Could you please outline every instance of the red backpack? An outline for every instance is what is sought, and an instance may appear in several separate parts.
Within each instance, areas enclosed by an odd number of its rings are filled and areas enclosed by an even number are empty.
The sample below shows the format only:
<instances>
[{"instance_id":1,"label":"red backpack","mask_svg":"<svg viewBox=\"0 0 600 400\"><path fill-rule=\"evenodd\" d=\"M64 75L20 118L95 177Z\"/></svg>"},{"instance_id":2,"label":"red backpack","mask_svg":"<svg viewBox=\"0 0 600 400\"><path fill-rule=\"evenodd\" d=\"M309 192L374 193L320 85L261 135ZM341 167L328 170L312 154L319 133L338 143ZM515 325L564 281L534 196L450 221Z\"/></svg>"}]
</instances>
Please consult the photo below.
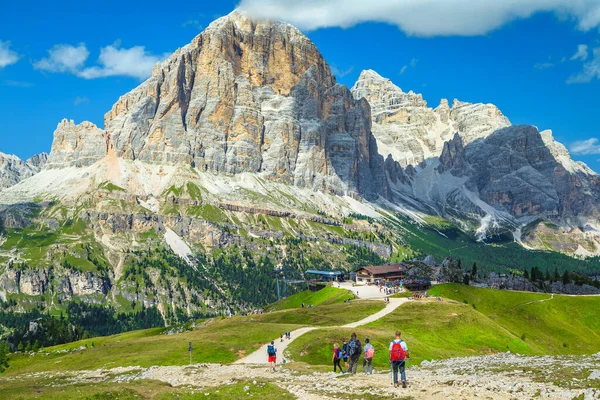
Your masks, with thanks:
<instances>
[{"instance_id":1,"label":"red backpack","mask_svg":"<svg viewBox=\"0 0 600 400\"><path fill-rule=\"evenodd\" d=\"M405 360L406 356L405 352L401 345L402 341L398 342L394 342L390 351L390 358L392 362L396 362Z\"/></svg>"}]
</instances>

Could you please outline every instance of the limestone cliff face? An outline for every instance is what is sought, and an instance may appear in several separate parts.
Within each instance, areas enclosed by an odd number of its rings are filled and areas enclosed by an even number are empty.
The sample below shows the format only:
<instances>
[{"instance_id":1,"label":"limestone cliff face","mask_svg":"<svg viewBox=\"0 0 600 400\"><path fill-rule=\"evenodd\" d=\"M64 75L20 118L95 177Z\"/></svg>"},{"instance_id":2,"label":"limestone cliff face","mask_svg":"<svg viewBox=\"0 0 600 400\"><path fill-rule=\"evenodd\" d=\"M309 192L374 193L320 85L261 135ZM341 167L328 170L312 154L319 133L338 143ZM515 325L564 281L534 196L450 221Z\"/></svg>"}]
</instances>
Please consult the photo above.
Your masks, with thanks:
<instances>
[{"instance_id":1,"label":"limestone cliff face","mask_svg":"<svg viewBox=\"0 0 600 400\"><path fill-rule=\"evenodd\" d=\"M64 120L58 125L47 168L90 165L104 157L113 147L117 157L162 165L188 165L203 171L231 174L251 172L275 181L339 193L359 193L370 197L386 193L382 159L377 150L377 144L371 133L370 108L366 101L354 99L347 88L336 83L327 64L314 44L298 30L290 25L276 22L256 22L237 11L214 22L201 34L154 69L151 78L121 98L105 116L105 131L88 122L78 125Z\"/></svg>"},{"instance_id":2,"label":"limestone cliff face","mask_svg":"<svg viewBox=\"0 0 600 400\"><path fill-rule=\"evenodd\" d=\"M359 78L351 90L356 99L366 98L372 108L373 133L377 140L380 152L385 156L389 154L404 167L408 165L417 165L426 159L438 157L441 153L445 142L451 139L457 131L466 145L479 138L487 136L496 130L511 124L494 105L465 103L454 99L451 109L444 98L436 109L428 108L421 95L410 91L406 93L388 79L382 77L374 71L367 70L362 72Z\"/></svg>"},{"instance_id":3,"label":"limestone cliff face","mask_svg":"<svg viewBox=\"0 0 600 400\"><path fill-rule=\"evenodd\" d=\"M0 190L12 186L25 179L34 175L39 172L40 168L33 163L23 161L17 156L0 153Z\"/></svg>"},{"instance_id":4,"label":"limestone cliff face","mask_svg":"<svg viewBox=\"0 0 600 400\"><path fill-rule=\"evenodd\" d=\"M26 162L26 163L40 170L44 168L48 160L49 153L43 152L30 157Z\"/></svg>"},{"instance_id":5,"label":"limestone cliff face","mask_svg":"<svg viewBox=\"0 0 600 400\"><path fill-rule=\"evenodd\" d=\"M576 225L586 217L597 218L599 214L600 194L600 182L596 174L572 161L565 148L551 139L551 132L540 132L533 126L511 126L497 131L487 137L465 145L462 138L458 135L445 144L438 169L440 173L449 172L454 176L467 178L465 185L469 190L479 195L480 199L496 208L516 217L543 217Z\"/></svg>"},{"instance_id":6,"label":"limestone cliff face","mask_svg":"<svg viewBox=\"0 0 600 400\"><path fill-rule=\"evenodd\" d=\"M105 157L107 153L109 145L109 135L104 131L92 123L86 121L76 125L73 120L69 121L64 118L58 125L54 133L54 140L52 146L51 152L46 163L45 168L49 168L82 167L91 165Z\"/></svg>"},{"instance_id":7,"label":"limestone cliff face","mask_svg":"<svg viewBox=\"0 0 600 400\"><path fill-rule=\"evenodd\" d=\"M383 159L379 156L370 129L370 114L368 103L354 99L346 87L337 84L327 64L314 44L296 28L284 23L252 21L241 13L235 12L214 22L188 45L178 50L167 60L156 67L150 79L120 99L105 116L105 129L111 134L117 156L157 164L187 164L197 169L232 174L247 172L259 173L267 178L292 184L343 193L349 190L364 193L381 193Z\"/></svg>"}]
</instances>

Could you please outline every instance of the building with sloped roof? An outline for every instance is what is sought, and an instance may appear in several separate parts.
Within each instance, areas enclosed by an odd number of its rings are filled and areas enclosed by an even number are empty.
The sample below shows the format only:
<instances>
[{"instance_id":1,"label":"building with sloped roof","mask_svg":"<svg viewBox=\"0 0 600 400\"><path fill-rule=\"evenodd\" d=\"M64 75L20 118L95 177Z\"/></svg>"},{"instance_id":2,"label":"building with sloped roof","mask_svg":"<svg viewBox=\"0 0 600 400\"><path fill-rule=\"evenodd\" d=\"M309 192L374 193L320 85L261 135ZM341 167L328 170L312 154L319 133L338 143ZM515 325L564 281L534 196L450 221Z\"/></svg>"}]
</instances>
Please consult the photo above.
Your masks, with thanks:
<instances>
[{"instance_id":1,"label":"building with sloped roof","mask_svg":"<svg viewBox=\"0 0 600 400\"><path fill-rule=\"evenodd\" d=\"M408 270L412 267L404 263L395 263L393 264L389 264L377 266L369 266L360 268L356 272L356 282L359 284L374 283L382 281L392 282L404 279Z\"/></svg>"}]
</instances>

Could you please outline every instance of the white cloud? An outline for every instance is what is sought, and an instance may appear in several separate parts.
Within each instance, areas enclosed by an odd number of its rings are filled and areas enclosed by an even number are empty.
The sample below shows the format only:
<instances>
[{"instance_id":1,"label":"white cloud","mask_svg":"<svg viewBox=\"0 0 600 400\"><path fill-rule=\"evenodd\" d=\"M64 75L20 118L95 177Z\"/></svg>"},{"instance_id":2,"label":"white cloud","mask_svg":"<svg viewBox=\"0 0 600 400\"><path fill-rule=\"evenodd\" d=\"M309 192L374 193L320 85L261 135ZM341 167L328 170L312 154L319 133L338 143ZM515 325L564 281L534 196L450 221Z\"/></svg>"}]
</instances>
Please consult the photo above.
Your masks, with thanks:
<instances>
[{"instance_id":1,"label":"white cloud","mask_svg":"<svg viewBox=\"0 0 600 400\"><path fill-rule=\"evenodd\" d=\"M113 76L124 76L133 77L141 80L149 77L155 64L167 58L168 54L157 56L147 52L143 46L135 46L129 49L121 48L119 41L114 44L101 48L98 60L98 65L89 67L85 65L90 53L84 43L74 46L66 44L55 45L48 51L49 57L34 62L34 68L48 72L61 73L70 73L85 79L90 79Z\"/></svg>"},{"instance_id":2,"label":"white cloud","mask_svg":"<svg viewBox=\"0 0 600 400\"><path fill-rule=\"evenodd\" d=\"M573 142L570 147L570 151L574 154L585 155L589 155L600 154L600 145L597 138L591 138L586 140Z\"/></svg>"},{"instance_id":3,"label":"white cloud","mask_svg":"<svg viewBox=\"0 0 600 400\"><path fill-rule=\"evenodd\" d=\"M409 68L415 68L417 64L418 60L417 58L413 58L409 63L403 66L399 72L400 75L404 74Z\"/></svg>"},{"instance_id":4,"label":"white cloud","mask_svg":"<svg viewBox=\"0 0 600 400\"><path fill-rule=\"evenodd\" d=\"M98 62L102 66L95 66L83 69L76 74L84 79L90 79L113 76L127 76L137 78L141 80L149 77L155 64L162 61L168 57L168 54L157 56L147 52L143 46L135 46L129 49L119 48L119 43L107 46L101 49Z\"/></svg>"},{"instance_id":5,"label":"white cloud","mask_svg":"<svg viewBox=\"0 0 600 400\"><path fill-rule=\"evenodd\" d=\"M579 44L577 52L569 59L572 60L577 60L582 59L580 60L585 61L588 57L588 46L584 44Z\"/></svg>"},{"instance_id":6,"label":"white cloud","mask_svg":"<svg viewBox=\"0 0 600 400\"><path fill-rule=\"evenodd\" d=\"M89 98L85 97L79 97L79 96L75 98L74 102L74 106L80 106L78 105L89 103Z\"/></svg>"},{"instance_id":7,"label":"white cloud","mask_svg":"<svg viewBox=\"0 0 600 400\"><path fill-rule=\"evenodd\" d=\"M516 19L527 18L538 12L551 12L563 17L576 19L579 30L589 30L600 26L600 2L596 0L409 0L303 0L241 0L239 8L255 17L284 20L306 30L311 30L328 27L349 27L363 22L372 21L394 24L409 35L430 36L459 35L463 36L482 35Z\"/></svg>"},{"instance_id":8,"label":"white cloud","mask_svg":"<svg viewBox=\"0 0 600 400\"><path fill-rule=\"evenodd\" d=\"M592 58L588 61L583 64L583 70L577 74L570 76L566 83L588 83L595 79L600 79L600 47L598 47L593 49L592 54Z\"/></svg>"},{"instance_id":9,"label":"white cloud","mask_svg":"<svg viewBox=\"0 0 600 400\"><path fill-rule=\"evenodd\" d=\"M348 75L353 72L354 68L354 66L350 66L349 68L345 69L340 69L333 65L331 67L331 71L335 77L339 78L344 77Z\"/></svg>"},{"instance_id":10,"label":"white cloud","mask_svg":"<svg viewBox=\"0 0 600 400\"><path fill-rule=\"evenodd\" d=\"M49 72L61 72L76 73L85 63L89 55L89 51L84 43L80 43L78 46L74 46L66 44L60 44L53 46L48 52L50 56L34 62L34 68L37 69Z\"/></svg>"},{"instance_id":11,"label":"white cloud","mask_svg":"<svg viewBox=\"0 0 600 400\"><path fill-rule=\"evenodd\" d=\"M0 41L0 69L12 64L16 63L19 59L19 54L16 52L10 49L10 41Z\"/></svg>"}]
</instances>

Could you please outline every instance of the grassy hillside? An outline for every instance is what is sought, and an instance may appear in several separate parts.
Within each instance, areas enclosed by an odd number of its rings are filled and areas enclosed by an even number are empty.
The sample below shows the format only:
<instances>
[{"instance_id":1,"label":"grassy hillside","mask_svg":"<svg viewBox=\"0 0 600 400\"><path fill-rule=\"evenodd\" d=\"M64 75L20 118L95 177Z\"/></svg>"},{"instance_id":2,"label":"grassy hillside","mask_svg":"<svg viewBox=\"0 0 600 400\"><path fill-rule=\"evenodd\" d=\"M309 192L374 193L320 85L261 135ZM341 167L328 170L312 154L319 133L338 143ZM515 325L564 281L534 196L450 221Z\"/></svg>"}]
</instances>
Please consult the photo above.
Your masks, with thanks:
<instances>
[{"instance_id":1,"label":"grassy hillside","mask_svg":"<svg viewBox=\"0 0 600 400\"><path fill-rule=\"evenodd\" d=\"M340 343L354 331L362 341L368 337L376 347L375 368L387 369L388 346L395 330L401 330L411 350L411 363L419 363L424 360L510 351L522 354L590 354L600 351L600 297L576 297L490 290L459 285L445 284L433 288L430 292L445 299L440 303L434 299L410 301L382 319L356 329L330 328L361 319L381 309L384 303L372 301L352 301L350 305L341 303L329 304L338 299L339 290L325 290L314 294L314 300L318 297L322 304L310 309L291 309L244 317L218 318L206 321L191 331L169 335L162 329L150 329L101 338L95 338L46 349L32 356L28 354L13 354L10 359L10 367L3 375L7 377L14 377L24 373L61 370L66 371L123 366L184 365L189 362L187 350L188 341L193 341L195 362L231 362L242 357L283 332L308 325L324 326L296 339L288 348L292 359L314 365L329 365L333 343Z\"/></svg>"},{"instance_id":2,"label":"grassy hillside","mask_svg":"<svg viewBox=\"0 0 600 400\"><path fill-rule=\"evenodd\" d=\"M543 354L581 354L600 351L600 296L589 296L583 297L515 292L483 289L461 285L449 284L435 287L430 291L431 294L448 298L463 302L467 302L488 318L505 328L515 335L523 338L537 352Z\"/></svg>"},{"instance_id":3,"label":"grassy hillside","mask_svg":"<svg viewBox=\"0 0 600 400\"><path fill-rule=\"evenodd\" d=\"M528 353L532 351L529 346L517 337L465 304L447 303L415 302L404 305L380 320L356 329L329 329L312 331L293 342L289 347L290 354L294 360L319 365L330 364L333 343L341 344L343 339L349 339L351 332L356 332L363 345L365 338L369 338L376 349L374 361L375 368L388 368L388 347L396 330L400 330L411 351L411 363L419 363L424 360L481 354L506 351Z\"/></svg>"},{"instance_id":4,"label":"grassy hillside","mask_svg":"<svg viewBox=\"0 0 600 400\"><path fill-rule=\"evenodd\" d=\"M14 375L25 371L30 372L61 370L79 370L105 367L110 368L120 366L136 366L147 367L155 365L185 365L189 363L188 342L192 341L194 348L194 358L195 362L230 363L255 350L268 341L276 337L287 330L293 330L299 326L288 324L257 323L246 317L227 318L211 320L191 331L178 334L167 335L164 329L152 329L130 332L113 336L92 338L64 345L51 347L30 357L29 353L12 355L9 361L10 367L5 375ZM83 350L65 352L60 351L77 349L83 346Z\"/></svg>"},{"instance_id":5,"label":"grassy hillside","mask_svg":"<svg viewBox=\"0 0 600 400\"><path fill-rule=\"evenodd\" d=\"M434 287L429 293L446 298L442 303L434 300L409 302L382 319L360 328L351 330L333 329L323 329L310 332L292 343L288 349L292 359L315 365L330 365L332 344L341 342L342 338L348 338L352 332L356 332L362 342L368 337L376 347L375 367L387 368L387 349L395 331L400 329L411 350L411 363L418 363L425 360L509 351L522 354L590 354L600 351L600 297L553 296L542 294L500 291L448 284Z\"/></svg>"},{"instance_id":6,"label":"grassy hillside","mask_svg":"<svg viewBox=\"0 0 600 400\"><path fill-rule=\"evenodd\" d=\"M267 307L267 310L271 311L298 308L302 306L302 304L316 306L330 304L341 303L349 299L353 299L354 295L349 291L344 289L340 289L329 286L327 287L315 292L309 290L303 291L283 299Z\"/></svg>"},{"instance_id":7,"label":"grassy hillside","mask_svg":"<svg viewBox=\"0 0 600 400\"><path fill-rule=\"evenodd\" d=\"M174 399L200 399L223 400L244 397L260 398L264 400L291 400L297 398L286 390L268 382L255 381L241 381L231 384L200 390L188 387L174 387L167 383L151 380L144 380L128 383L102 382L91 384L69 384L59 383L60 378L27 377L12 382L0 381L0 391L5 399L49 399L64 400L73 399L106 400L113 399L126 400L149 399L161 400Z\"/></svg>"},{"instance_id":8,"label":"grassy hillside","mask_svg":"<svg viewBox=\"0 0 600 400\"><path fill-rule=\"evenodd\" d=\"M11 376L25 372L92 369L102 367L133 366L148 367L154 365L185 365L189 363L188 342L192 341L194 349L194 358L195 362L220 363L230 363L250 353L287 330L293 330L305 325L341 325L359 320L379 311L385 306L382 302L368 301L353 301L349 304L339 303L341 294L346 295L347 291L336 289L324 289L315 293L313 298L319 298L322 304L311 308L283 310L260 315L240 316L229 318L216 318L202 322L194 329L183 333L167 335L167 329L159 328L135 331L106 337L98 337L58 346L49 347L31 357L29 353L21 354L13 354L10 359L10 368L5 374ZM70 351L82 347L82 350Z\"/></svg>"},{"instance_id":9,"label":"grassy hillside","mask_svg":"<svg viewBox=\"0 0 600 400\"><path fill-rule=\"evenodd\" d=\"M401 236L404 246L421 255L433 255L439 262L448 256L461 259L463 267L469 268L476 262L480 271L487 271L506 272L507 268L529 269L537 265L544 273L547 269L552 273L556 268L561 273L566 270L571 272L596 273L600 270L600 262L597 257L581 260L557 252L528 250L516 243L511 237L501 238L494 242L486 245L476 241L472 235L465 233L456 226L445 220L438 221L433 219L428 221L430 225L420 225L404 217L398 215L389 217L389 229L395 231Z\"/></svg>"},{"instance_id":10,"label":"grassy hillside","mask_svg":"<svg viewBox=\"0 0 600 400\"><path fill-rule=\"evenodd\" d=\"M378 312L385 307L383 301L365 300L356 300L348 304L341 303L329 304L331 300L337 298L334 296L326 300L320 305L312 308L304 308L289 310L283 310L252 317L250 318L257 321L281 324L293 324L319 326L337 326L360 320Z\"/></svg>"}]
</instances>

